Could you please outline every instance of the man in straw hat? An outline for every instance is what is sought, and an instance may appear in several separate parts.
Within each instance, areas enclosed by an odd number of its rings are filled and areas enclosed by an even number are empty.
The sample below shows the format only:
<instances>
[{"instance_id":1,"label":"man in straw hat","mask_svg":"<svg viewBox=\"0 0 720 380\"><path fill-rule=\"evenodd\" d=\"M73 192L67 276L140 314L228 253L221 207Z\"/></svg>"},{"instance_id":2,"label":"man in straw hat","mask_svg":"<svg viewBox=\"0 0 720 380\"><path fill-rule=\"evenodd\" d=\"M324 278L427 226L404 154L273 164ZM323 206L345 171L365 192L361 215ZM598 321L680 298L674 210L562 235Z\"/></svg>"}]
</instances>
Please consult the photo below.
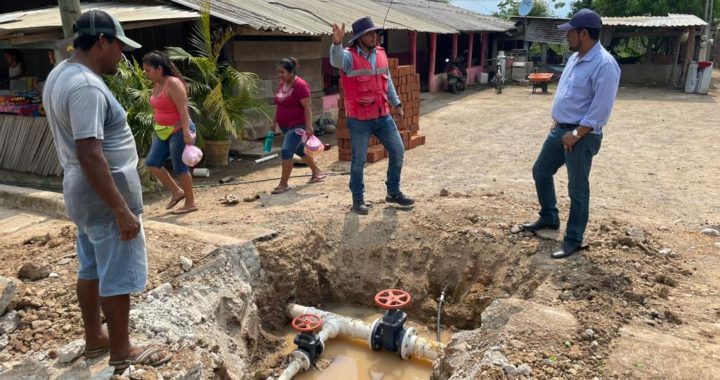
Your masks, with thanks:
<instances>
[{"instance_id":1,"label":"man in straw hat","mask_svg":"<svg viewBox=\"0 0 720 380\"><path fill-rule=\"evenodd\" d=\"M346 114L351 137L352 153L350 187L353 203L352 210L359 214L369 214L369 209L364 200L364 186L363 173L367 155L369 138L374 135L380 140L389 154L389 160L386 183L387 189L386 201L408 207L414 205L414 200L402 193L400 189L400 183L404 153L404 146L396 125L391 115L403 117L404 112L390 75L387 56L383 48L378 46L378 32L381 28L374 25L370 17L363 17L352 24L353 33L347 48L343 48L342 41L345 34L345 23L340 26L333 24L333 43L330 50L330 63L340 71L344 93Z\"/></svg>"}]
</instances>

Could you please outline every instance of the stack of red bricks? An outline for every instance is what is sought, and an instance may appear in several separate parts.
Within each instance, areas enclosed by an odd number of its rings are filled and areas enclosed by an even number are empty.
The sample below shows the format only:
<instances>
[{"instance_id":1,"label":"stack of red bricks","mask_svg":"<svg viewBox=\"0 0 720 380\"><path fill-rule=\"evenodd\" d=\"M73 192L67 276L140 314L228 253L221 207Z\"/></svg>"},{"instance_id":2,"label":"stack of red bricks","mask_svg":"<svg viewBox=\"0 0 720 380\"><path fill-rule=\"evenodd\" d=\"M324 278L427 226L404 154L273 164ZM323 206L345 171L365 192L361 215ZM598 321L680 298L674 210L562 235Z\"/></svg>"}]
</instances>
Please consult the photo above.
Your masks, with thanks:
<instances>
[{"instance_id":1,"label":"stack of red bricks","mask_svg":"<svg viewBox=\"0 0 720 380\"><path fill-rule=\"evenodd\" d=\"M394 85L404 109L405 118L395 120L401 136L405 149L412 149L425 143L425 136L419 133L420 97L420 76L415 71L415 67L410 65L406 66L399 66L397 59L388 59ZM340 161L351 161L351 150L350 135L345 114L344 93L341 86L338 117L338 122L336 134ZM388 153L376 137L372 136L369 141L367 161L373 163L388 157Z\"/></svg>"}]
</instances>

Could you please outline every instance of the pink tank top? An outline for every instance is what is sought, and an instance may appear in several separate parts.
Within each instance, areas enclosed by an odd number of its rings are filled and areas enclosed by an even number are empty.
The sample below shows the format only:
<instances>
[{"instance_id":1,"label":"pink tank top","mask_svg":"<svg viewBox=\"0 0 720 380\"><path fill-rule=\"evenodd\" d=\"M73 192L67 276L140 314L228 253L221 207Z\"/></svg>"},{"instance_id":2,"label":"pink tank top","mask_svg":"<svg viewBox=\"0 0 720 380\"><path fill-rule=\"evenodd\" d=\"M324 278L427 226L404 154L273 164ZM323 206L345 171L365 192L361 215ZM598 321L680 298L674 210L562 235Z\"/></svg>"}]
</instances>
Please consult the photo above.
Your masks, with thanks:
<instances>
[{"instance_id":1,"label":"pink tank top","mask_svg":"<svg viewBox=\"0 0 720 380\"><path fill-rule=\"evenodd\" d=\"M180 122L181 118L173 99L165 93L167 86L171 80L175 80L174 77L170 77L161 91L158 96L152 95L150 99L150 103L154 110L154 116L157 124L165 126L176 126Z\"/></svg>"}]
</instances>

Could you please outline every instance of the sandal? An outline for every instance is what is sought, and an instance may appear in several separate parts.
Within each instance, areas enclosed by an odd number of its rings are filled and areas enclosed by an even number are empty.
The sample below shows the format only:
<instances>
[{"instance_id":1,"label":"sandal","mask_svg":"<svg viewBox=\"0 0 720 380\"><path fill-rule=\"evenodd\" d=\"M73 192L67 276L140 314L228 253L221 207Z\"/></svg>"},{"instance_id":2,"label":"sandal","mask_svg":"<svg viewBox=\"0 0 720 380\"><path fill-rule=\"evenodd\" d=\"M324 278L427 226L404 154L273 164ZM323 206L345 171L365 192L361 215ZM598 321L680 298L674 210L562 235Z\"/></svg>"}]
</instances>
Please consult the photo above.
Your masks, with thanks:
<instances>
[{"instance_id":1,"label":"sandal","mask_svg":"<svg viewBox=\"0 0 720 380\"><path fill-rule=\"evenodd\" d=\"M109 361L108 365L114 367L114 371L115 375L121 375L132 365L144 365L153 367L157 367L168 362L172 359L172 354L169 353L157 347L148 347L139 355L135 359L130 358L123 360Z\"/></svg>"},{"instance_id":2,"label":"sandal","mask_svg":"<svg viewBox=\"0 0 720 380\"><path fill-rule=\"evenodd\" d=\"M185 198L185 195L183 195L177 198L172 198L169 202L166 207L166 210L172 209L174 207L182 200Z\"/></svg>"},{"instance_id":3,"label":"sandal","mask_svg":"<svg viewBox=\"0 0 720 380\"><path fill-rule=\"evenodd\" d=\"M194 212L199 210L198 209L197 207L192 207L194 208L181 208L173 211L172 214L177 215L181 215L190 213Z\"/></svg>"},{"instance_id":4,"label":"sandal","mask_svg":"<svg viewBox=\"0 0 720 380\"><path fill-rule=\"evenodd\" d=\"M291 187L287 186L288 187L282 187L278 186L270 193L273 194L280 194L288 191L291 190Z\"/></svg>"},{"instance_id":5,"label":"sandal","mask_svg":"<svg viewBox=\"0 0 720 380\"><path fill-rule=\"evenodd\" d=\"M320 182L324 181L327 177L327 174L323 173L321 174L316 176L312 176L307 182L309 184L317 183Z\"/></svg>"},{"instance_id":6,"label":"sandal","mask_svg":"<svg viewBox=\"0 0 720 380\"><path fill-rule=\"evenodd\" d=\"M88 359L94 359L104 355L105 354L109 352L110 346L105 346L107 347L102 347L91 349L85 348L83 355Z\"/></svg>"}]
</instances>

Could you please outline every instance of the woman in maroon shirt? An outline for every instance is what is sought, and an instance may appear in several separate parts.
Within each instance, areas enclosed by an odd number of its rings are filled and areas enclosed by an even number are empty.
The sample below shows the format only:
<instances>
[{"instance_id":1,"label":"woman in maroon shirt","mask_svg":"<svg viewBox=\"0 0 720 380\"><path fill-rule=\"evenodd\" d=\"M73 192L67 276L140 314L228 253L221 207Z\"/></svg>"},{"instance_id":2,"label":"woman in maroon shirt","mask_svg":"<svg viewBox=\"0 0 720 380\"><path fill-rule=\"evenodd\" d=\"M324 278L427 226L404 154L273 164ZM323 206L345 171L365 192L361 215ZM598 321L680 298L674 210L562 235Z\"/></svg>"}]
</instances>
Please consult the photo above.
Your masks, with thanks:
<instances>
[{"instance_id":1,"label":"woman in maroon shirt","mask_svg":"<svg viewBox=\"0 0 720 380\"><path fill-rule=\"evenodd\" d=\"M288 183L293 167L293 155L297 153L312 170L312 176L308 183L316 183L324 180L328 176L317 167L313 158L305 153L303 135L307 138L313 135L311 102L309 85L295 73L299 64L295 58L287 58L279 61L277 65L277 70L280 82L275 98L276 109L273 127L276 131L280 129L284 135L284 139L281 152L282 164L282 173L279 185L273 190L271 194L280 194L291 189Z\"/></svg>"}]
</instances>

